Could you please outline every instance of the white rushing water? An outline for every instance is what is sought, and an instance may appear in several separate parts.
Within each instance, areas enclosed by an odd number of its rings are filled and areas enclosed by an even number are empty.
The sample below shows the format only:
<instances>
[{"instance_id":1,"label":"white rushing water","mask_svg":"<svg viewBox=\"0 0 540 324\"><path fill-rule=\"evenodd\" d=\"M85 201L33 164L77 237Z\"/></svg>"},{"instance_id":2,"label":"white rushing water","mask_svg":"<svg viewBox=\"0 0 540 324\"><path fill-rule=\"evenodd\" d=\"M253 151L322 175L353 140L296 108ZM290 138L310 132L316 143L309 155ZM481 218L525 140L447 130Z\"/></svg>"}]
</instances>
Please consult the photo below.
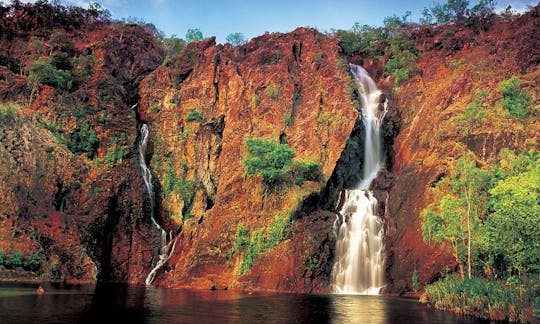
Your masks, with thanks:
<instances>
[{"instance_id":1,"label":"white rushing water","mask_svg":"<svg viewBox=\"0 0 540 324\"><path fill-rule=\"evenodd\" d=\"M369 189L370 184L384 165L384 160L380 130L380 126L386 110L381 110L380 100L381 92L365 70L361 67L350 64L350 68L361 96L362 115L366 133L364 147L364 165L362 179L356 190L346 190L345 197L340 213L343 217L343 221L336 220L334 225L338 235L335 252L336 258L332 271L332 289L334 293L343 294L362 294L377 295L384 284L383 280L384 268L384 229L382 221L376 214L377 208L377 201Z\"/></svg>"},{"instance_id":2,"label":"white rushing water","mask_svg":"<svg viewBox=\"0 0 540 324\"><path fill-rule=\"evenodd\" d=\"M149 136L149 130L147 124L142 124L140 131L140 137L138 152L139 150L139 164L144 182L149 196L150 204L150 214L152 222L156 228L160 231L161 236L160 243L160 252L158 261L145 280L146 285L150 285L154 279L159 269L167 262L175 248L176 239L172 242L170 239L172 235L164 230L155 219L155 194L152 182L152 174L146 163L146 155ZM171 249L171 242L173 247Z\"/></svg>"}]
</instances>

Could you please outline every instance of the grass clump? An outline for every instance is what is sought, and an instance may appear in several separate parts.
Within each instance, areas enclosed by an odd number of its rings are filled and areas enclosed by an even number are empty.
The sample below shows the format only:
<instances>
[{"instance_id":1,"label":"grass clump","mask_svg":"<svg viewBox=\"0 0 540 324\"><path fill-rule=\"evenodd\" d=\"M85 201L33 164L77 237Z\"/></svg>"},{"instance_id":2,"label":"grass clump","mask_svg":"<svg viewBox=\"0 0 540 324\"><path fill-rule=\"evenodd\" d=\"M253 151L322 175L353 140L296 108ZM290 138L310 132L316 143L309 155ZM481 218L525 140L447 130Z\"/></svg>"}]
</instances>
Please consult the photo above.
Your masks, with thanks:
<instances>
[{"instance_id":1,"label":"grass clump","mask_svg":"<svg viewBox=\"0 0 540 324\"><path fill-rule=\"evenodd\" d=\"M449 276L431 285L427 286L425 291L420 298L420 302L431 304L436 308L462 314L471 314L479 317L500 320L505 320L513 322L526 322L527 319L524 307L527 303L528 297L524 288L520 286L505 283L501 281L497 280L488 281L477 277L465 278L461 279L456 276Z\"/></svg>"}]
</instances>

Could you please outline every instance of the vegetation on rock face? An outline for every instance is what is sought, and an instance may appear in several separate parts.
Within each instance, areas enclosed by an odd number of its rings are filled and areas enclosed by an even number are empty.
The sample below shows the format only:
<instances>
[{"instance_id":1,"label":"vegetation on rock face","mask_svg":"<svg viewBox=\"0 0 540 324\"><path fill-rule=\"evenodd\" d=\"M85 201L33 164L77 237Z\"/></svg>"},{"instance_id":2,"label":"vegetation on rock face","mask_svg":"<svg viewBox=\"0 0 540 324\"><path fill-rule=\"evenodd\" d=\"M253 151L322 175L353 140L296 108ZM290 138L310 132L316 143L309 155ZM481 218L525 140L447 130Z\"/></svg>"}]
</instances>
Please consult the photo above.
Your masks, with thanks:
<instances>
[{"instance_id":1,"label":"vegetation on rock face","mask_svg":"<svg viewBox=\"0 0 540 324\"><path fill-rule=\"evenodd\" d=\"M252 232L249 239L249 244L247 240L247 231L244 227L240 226L237 233L237 237L235 245L235 251L239 253L244 253L244 257L240 269L240 275L244 274L252 267L254 262L260 254L264 253L275 246L286 238L288 231L292 224L291 215L283 213L277 213L268 227L259 229Z\"/></svg>"},{"instance_id":2,"label":"vegetation on rock face","mask_svg":"<svg viewBox=\"0 0 540 324\"><path fill-rule=\"evenodd\" d=\"M315 181L319 180L320 174L320 163L313 161L293 161L296 152L286 144L279 144L275 141L262 138L251 138L249 137L244 140L248 153L243 162L247 175L259 175L267 187L274 188L281 184L293 182L298 185L302 185L305 180Z\"/></svg>"},{"instance_id":3,"label":"vegetation on rock face","mask_svg":"<svg viewBox=\"0 0 540 324\"><path fill-rule=\"evenodd\" d=\"M531 114L532 108L532 99L530 95L526 90L521 88L521 80L514 76L509 79L499 83L499 91L503 96L503 105L508 111L512 117L519 118L527 118Z\"/></svg>"}]
</instances>

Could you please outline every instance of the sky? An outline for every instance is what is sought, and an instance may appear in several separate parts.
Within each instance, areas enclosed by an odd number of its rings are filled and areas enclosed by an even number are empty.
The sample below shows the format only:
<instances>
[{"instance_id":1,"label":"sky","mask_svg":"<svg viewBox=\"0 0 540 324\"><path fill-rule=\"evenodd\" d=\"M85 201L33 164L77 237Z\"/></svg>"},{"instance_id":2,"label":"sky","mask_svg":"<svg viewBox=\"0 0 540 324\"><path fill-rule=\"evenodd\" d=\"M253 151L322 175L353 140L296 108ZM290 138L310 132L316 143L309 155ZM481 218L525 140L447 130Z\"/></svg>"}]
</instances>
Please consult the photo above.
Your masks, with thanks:
<instances>
[{"instance_id":1,"label":"sky","mask_svg":"<svg viewBox=\"0 0 540 324\"><path fill-rule=\"evenodd\" d=\"M224 43L227 35L237 32L242 33L247 40L267 32L289 32L298 27L314 27L324 32L334 29L350 29L355 22L375 26L381 26L385 17L394 15L401 16L408 10L412 13L410 20L418 21L423 8L446 2L445 0L418 0L412 1L394 0L234 0L98 0L93 0L108 9L116 19L134 19L153 24L168 37L174 35L184 38L188 29L199 29L205 37L216 36L218 43ZM530 5L536 5L539 0L497 0L496 10L503 10L510 4L515 11L523 11ZM74 5L87 8L89 0L62 0L63 5ZM479 1L470 0L471 7Z\"/></svg>"}]
</instances>

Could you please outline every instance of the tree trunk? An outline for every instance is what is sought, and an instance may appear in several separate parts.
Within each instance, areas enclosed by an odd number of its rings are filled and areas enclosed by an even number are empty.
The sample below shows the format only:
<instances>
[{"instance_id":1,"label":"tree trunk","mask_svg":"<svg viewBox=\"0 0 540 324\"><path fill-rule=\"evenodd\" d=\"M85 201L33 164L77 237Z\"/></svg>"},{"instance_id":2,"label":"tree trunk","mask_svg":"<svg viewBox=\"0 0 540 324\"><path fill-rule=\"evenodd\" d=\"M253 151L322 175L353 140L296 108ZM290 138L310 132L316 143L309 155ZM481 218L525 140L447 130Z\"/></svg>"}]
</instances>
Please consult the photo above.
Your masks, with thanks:
<instances>
[{"instance_id":1,"label":"tree trunk","mask_svg":"<svg viewBox=\"0 0 540 324\"><path fill-rule=\"evenodd\" d=\"M467 268L468 278L470 279L472 274L471 257L471 225L470 227L471 215L470 217L471 211L470 193L467 189L466 195L467 205L467 230L468 234L467 249Z\"/></svg>"},{"instance_id":2,"label":"tree trunk","mask_svg":"<svg viewBox=\"0 0 540 324\"><path fill-rule=\"evenodd\" d=\"M458 266L460 273L461 278L464 278L464 268L459 256L458 247L457 242L453 242L452 245L453 253L452 253L458 264Z\"/></svg>"}]
</instances>

